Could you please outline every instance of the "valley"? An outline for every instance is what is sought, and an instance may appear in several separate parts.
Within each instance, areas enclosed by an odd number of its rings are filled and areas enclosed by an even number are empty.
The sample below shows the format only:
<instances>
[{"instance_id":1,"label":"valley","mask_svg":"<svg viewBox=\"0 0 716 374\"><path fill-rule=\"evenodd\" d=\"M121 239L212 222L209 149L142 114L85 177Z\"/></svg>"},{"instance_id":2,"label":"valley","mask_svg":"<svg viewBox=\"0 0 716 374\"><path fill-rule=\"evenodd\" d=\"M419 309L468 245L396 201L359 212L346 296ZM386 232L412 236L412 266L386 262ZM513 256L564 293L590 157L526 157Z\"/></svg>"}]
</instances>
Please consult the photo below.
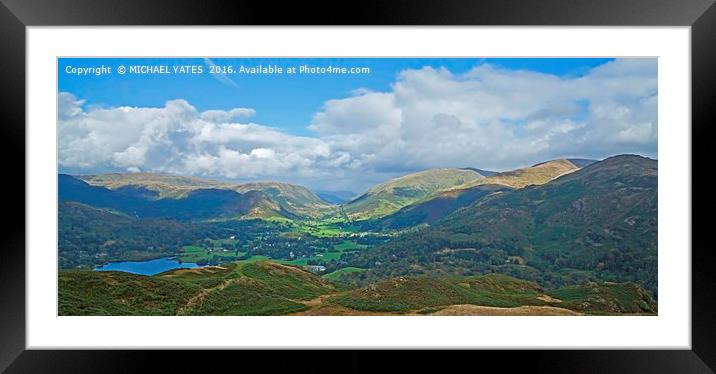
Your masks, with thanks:
<instances>
[{"instance_id":1,"label":"valley","mask_svg":"<svg viewBox=\"0 0 716 374\"><path fill-rule=\"evenodd\" d=\"M601 161L570 159L554 160L506 172L451 168L428 169L384 182L357 196L345 191L314 193L305 187L277 182L230 183L199 178L147 173L58 176L59 213L60 315L275 315L284 314L311 315L524 315L655 314L657 293L657 160L621 154ZM168 258L197 267L164 271L151 276L93 269L120 261L144 261Z\"/></svg>"}]
</instances>

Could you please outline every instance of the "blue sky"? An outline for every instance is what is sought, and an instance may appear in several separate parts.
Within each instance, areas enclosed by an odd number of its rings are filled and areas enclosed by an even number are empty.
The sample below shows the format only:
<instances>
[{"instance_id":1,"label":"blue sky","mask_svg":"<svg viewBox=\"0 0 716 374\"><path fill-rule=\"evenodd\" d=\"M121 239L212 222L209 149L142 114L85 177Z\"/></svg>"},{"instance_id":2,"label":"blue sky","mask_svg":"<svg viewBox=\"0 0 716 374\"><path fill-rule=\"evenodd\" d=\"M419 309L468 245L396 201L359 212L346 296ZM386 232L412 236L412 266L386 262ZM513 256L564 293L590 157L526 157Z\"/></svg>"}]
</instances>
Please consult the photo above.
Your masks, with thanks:
<instances>
[{"instance_id":1,"label":"blue sky","mask_svg":"<svg viewBox=\"0 0 716 374\"><path fill-rule=\"evenodd\" d=\"M360 191L391 178L424 169L442 167L471 167L502 172L557 158L603 158L627 152L657 158L658 61L654 58L488 58L389 58L273 59L175 58L145 59L63 58L58 60L59 171L81 175L108 172L160 172L246 182L271 180L300 184L316 189ZM259 65L297 66L370 67L370 74L231 74L219 77L208 73L210 64L255 67ZM116 74L119 65L203 66L204 74ZM103 65L113 68L112 75L67 75L67 67L84 68Z\"/></svg>"},{"instance_id":2,"label":"blue sky","mask_svg":"<svg viewBox=\"0 0 716 374\"><path fill-rule=\"evenodd\" d=\"M122 75L114 74L97 77L93 75L79 76L64 74L66 66L83 67L102 65L112 66L114 71L120 65L161 65L188 64L205 65L204 58L188 59L145 58L119 59L93 58L60 58L59 62L58 89L87 100L88 105L113 106L161 107L169 100L183 98L201 111L212 109L230 109L238 106L254 108L257 113L253 120L260 123L269 123L295 135L314 135L307 127L314 113L318 111L326 100L347 97L353 90L364 88L376 91L388 90L400 71L431 66L437 68L444 67L456 74L464 73L478 64L485 63L508 69L534 71L564 77L582 76L592 68L612 60L605 58L406 58L365 59L311 59L261 58L239 59L211 58L215 64L240 65L254 66L260 64L285 66L299 62L317 66L369 66L372 72L366 75L324 76L307 75L231 76L236 86L227 85L209 74L195 75L175 75L170 78L162 75Z\"/></svg>"}]
</instances>

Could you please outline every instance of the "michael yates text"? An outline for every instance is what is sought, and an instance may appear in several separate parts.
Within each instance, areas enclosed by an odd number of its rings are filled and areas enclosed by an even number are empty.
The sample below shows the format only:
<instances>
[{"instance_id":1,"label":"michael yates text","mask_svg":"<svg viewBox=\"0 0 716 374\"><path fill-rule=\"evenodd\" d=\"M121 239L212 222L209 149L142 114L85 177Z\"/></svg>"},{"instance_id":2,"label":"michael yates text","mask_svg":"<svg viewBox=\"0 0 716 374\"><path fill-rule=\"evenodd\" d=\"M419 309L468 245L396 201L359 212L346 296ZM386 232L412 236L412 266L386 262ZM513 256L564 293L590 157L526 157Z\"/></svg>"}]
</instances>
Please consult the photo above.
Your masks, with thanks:
<instances>
[{"instance_id":1,"label":"michael yates text","mask_svg":"<svg viewBox=\"0 0 716 374\"><path fill-rule=\"evenodd\" d=\"M130 65L128 68L128 74L203 74L203 65L175 65L171 66L167 65Z\"/></svg>"}]
</instances>

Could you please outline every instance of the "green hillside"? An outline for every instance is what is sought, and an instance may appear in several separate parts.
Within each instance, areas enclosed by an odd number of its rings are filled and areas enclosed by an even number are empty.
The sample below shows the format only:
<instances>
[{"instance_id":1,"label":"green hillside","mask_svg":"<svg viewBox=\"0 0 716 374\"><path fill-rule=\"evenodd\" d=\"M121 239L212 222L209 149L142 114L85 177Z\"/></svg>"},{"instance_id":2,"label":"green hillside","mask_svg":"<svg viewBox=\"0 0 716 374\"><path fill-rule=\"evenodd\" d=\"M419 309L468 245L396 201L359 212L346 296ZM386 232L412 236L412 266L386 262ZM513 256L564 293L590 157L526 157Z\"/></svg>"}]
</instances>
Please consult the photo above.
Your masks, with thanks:
<instances>
[{"instance_id":1,"label":"green hillside","mask_svg":"<svg viewBox=\"0 0 716 374\"><path fill-rule=\"evenodd\" d=\"M259 220L233 220L210 222L183 222L171 219L139 219L107 209L102 209L66 200L58 205L58 233L59 265L61 269L76 268L90 268L111 261L136 261L178 255L183 247L199 245L210 248L203 243L210 238L217 239L233 236L239 250L250 248L262 248L263 242L258 239L269 233L278 236L290 228L283 225Z\"/></svg>"},{"instance_id":2,"label":"green hillside","mask_svg":"<svg viewBox=\"0 0 716 374\"><path fill-rule=\"evenodd\" d=\"M533 186L489 196L453 213L429 228L396 239L382 246L361 252L349 265L358 267L371 267L373 276L388 277L403 274L442 271L453 273L494 271L534 280L551 288L591 280L637 282L656 295L657 260L657 161L642 157L626 155L609 158L540 186Z\"/></svg>"},{"instance_id":3,"label":"green hillside","mask_svg":"<svg viewBox=\"0 0 716 374\"><path fill-rule=\"evenodd\" d=\"M201 291L201 287L187 282L177 282L159 277L150 277L121 272L96 272L85 270L64 270L59 273L58 299L59 315L174 315L180 306L186 304L192 296Z\"/></svg>"},{"instance_id":4,"label":"green hillside","mask_svg":"<svg viewBox=\"0 0 716 374\"><path fill-rule=\"evenodd\" d=\"M381 230L392 229L402 229L423 224L431 224L442 219L450 214L463 207L467 206L480 199L487 196L509 190L508 186L485 184L463 189L440 192L433 198L404 207L392 214L365 223L363 226L369 229L377 229Z\"/></svg>"},{"instance_id":5,"label":"green hillside","mask_svg":"<svg viewBox=\"0 0 716 374\"><path fill-rule=\"evenodd\" d=\"M59 315L257 315L272 315L300 311L307 308L301 301L310 300L320 295L335 292L337 288L329 282L298 268L262 261L230 264L226 266L176 270L149 277L120 272L99 272L72 270L59 272Z\"/></svg>"},{"instance_id":6,"label":"green hillside","mask_svg":"<svg viewBox=\"0 0 716 374\"><path fill-rule=\"evenodd\" d=\"M385 216L413 203L435 196L438 192L464 184L484 177L475 171L467 169L444 168L440 169L433 169L411 174L385 182L376 186L357 198L342 206L341 211L354 220L360 220Z\"/></svg>"},{"instance_id":7,"label":"green hillside","mask_svg":"<svg viewBox=\"0 0 716 374\"><path fill-rule=\"evenodd\" d=\"M128 259L139 260L173 255L178 247L191 243L200 238L202 231L191 225L170 220L156 219L139 221L123 215L73 202L60 202L58 214L59 238L59 268L90 267L107 261Z\"/></svg>"},{"instance_id":8,"label":"green hillside","mask_svg":"<svg viewBox=\"0 0 716 374\"><path fill-rule=\"evenodd\" d=\"M527 282L519 281L509 277L500 275L488 275L479 277L400 277L376 283L331 299L335 303L357 310L384 311L389 312L406 312L431 307L464 304L470 304L501 307L515 307L523 305L541 305L545 303L535 298L543 293L537 285Z\"/></svg>"},{"instance_id":9,"label":"green hillside","mask_svg":"<svg viewBox=\"0 0 716 374\"><path fill-rule=\"evenodd\" d=\"M635 313L652 313L657 311L657 303L645 289L633 283L605 283L601 284L591 283L584 285L575 285L548 292L547 294L562 301L561 306L570 309L577 311L600 314Z\"/></svg>"},{"instance_id":10,"label":"green hillside","mask_svg":"<svg viewBox=\"0 0 716 374\"><path fill-rule=\"evenodd\" d=\"M534 283L499 274L488 274L479 276L459 277L398 277L339 295L330 299L333 303L356 310L367 311L406 313L413 312L428 314L452 305L473 305L504 308L514 308L522 306L548 306L595 314L648 313L656 313L656 303L644 290L630 283L602 285L594 284L574 286L549 292Z\"/></svg>"},{"instance_id":11,"label":"green hillside","mask_svg":"<svg viewBox=\"0 0 716 374\"><path fill-rule=\"evenodd\" d=\"M345 289L300 268L266 261L244 261L223 266L175 270L152 276L144 276L118 272L96 272L80 270L66 270L59 273L59 315L268 315L291 314L333 315L390 314L434 314L444 310L452 313L457 309L463 314L477 313L464 305L499 308L487 311L495 314L524 313L524 307L539 307L544 309L528 309L526 314L656 314L656 304L646 291L633 284L588 284L550 291L546 291L534 283L498 274L462 277L398 277L357 289Z\"/></svg>"},{"instance_id":12,"label":"green hillside","mask_svg":"<svg viewBox=\"0 0 716 374\"><path fill-rule=\"evenodd\" d=\"M453 212L491 194L508 190L522 188L532 185L542 185L558 177L575 171L579 169L575 164L568 160L561 159L545 162L529 167L501 173L487 172L488 176L470 180L459 185L447 188L442 187L418 200L410 202L405 206L396 211L384 216L371 216L372 220L363 224L363 227L370 229L400 229L423 224L430 224L444 218ZM419 177L402 181L406 185L420 182ZM380 196L380 189L376 194ZM473 171L478 169L465 169ZM348 206L345 210L349 210Z\"/></svg>"},{"instance_id":13,"label":"green hillside","mask_svg":"<svg viewBox=\"0 0 716 374\"><path fill-rule=\"evenodd\" d=\"M340 282L345 274L358 273L366 271L367 270L359 268L351 267L346 267L334 271L330 273L323 275L323 278L332 281L336 282Z\"/></svg>"}]
</instances>

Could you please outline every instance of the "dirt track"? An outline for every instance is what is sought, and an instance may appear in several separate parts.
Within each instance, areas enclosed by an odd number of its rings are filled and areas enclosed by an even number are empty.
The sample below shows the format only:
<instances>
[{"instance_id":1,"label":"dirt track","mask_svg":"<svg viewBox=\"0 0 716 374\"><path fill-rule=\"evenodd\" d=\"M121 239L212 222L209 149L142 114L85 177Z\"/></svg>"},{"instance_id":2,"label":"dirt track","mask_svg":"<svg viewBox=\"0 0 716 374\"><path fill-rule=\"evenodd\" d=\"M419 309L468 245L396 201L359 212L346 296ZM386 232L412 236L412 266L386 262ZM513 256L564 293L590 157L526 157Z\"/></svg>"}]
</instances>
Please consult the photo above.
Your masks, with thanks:
<instances>
[{"instance_id":1,"label":"dirt track","mask_svg":"<svg viewBox=\"0 0 716 374\"><path fill-rule=\"evenodd\" d=\"M431 314L441 316L574 316L582 314L567 309L547 306L523 306L511 308L503 308L482 306L470 305L453 305Z\"/></svg>"}]
</instances>

